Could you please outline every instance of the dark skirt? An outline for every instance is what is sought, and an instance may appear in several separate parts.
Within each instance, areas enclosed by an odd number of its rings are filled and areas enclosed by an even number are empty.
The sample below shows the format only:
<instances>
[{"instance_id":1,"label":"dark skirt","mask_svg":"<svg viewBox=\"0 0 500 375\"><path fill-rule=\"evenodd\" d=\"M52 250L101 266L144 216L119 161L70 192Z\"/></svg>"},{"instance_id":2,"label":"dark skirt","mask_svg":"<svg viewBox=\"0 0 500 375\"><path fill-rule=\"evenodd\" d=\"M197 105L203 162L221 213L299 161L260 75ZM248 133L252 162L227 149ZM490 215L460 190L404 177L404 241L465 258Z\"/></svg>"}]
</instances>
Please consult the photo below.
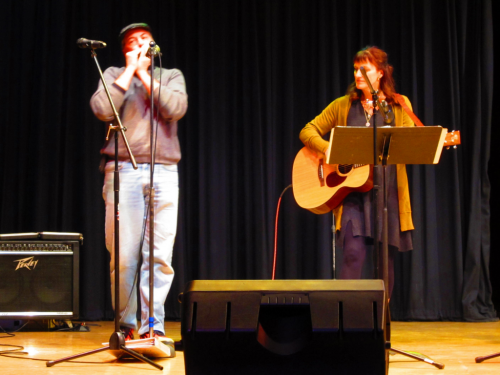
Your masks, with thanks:
<instances>
[{"instance_id":1,"label":"dark skirt","mask_svg":"<svg viewBox=\"0 0 500 375\"><path fill-rule=\"evenodd\" d=\"M353 236L364 236L369 242L373 242L374 235L373 220L373 212L374 208L373 201L373 189L365 193L361 193L355 192L348 195L343 202L343 210L341 221L341 230L336 232L336 241L338 246L342 247L344 243L344 234L342 228L347 228L347 224L351 221ZM407 251L413 249L411 231L406 231L402 232L400 228L398 190L397 186L396 165L390 165L386 167L386 176L388 200L387 204L388 208L388 244L396 248L400 251ZM380 189L378 195L378 238L381 243L382 240L383 218L383 189ZM378 172L379 177L379 181L382 181L383 172L381 167Z\"/></svg>"}]
</instances>

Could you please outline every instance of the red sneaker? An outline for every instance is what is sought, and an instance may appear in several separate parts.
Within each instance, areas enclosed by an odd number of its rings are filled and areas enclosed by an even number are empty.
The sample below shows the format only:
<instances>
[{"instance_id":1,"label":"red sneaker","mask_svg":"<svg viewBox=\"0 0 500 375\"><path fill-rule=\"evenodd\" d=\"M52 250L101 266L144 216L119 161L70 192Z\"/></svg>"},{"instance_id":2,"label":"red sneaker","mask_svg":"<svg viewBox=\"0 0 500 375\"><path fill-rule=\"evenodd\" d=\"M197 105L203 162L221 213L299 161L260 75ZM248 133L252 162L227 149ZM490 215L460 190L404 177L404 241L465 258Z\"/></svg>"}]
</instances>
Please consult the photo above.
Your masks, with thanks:
<instances>
[{"instance_id":1,"label":"red sneaker","mask_svg":"<svg viewBox=\"0 0 500 375\"><path fill-rule=\"evenodd\" d=\"M154 332L154 337L159 337L164 338L165 336L165 334L163 332L156 330ZM150 336L149 332L147 332L139 336L141 337L139 338L143 339L150 338Z\"/></svg>"},{"instance_id":2,"label":"red sneaker","mask_svg":"<svg viewBox=\"0 0 500 375\"><path fill-rule=\"evenodd\" d=\"M120 329L123 333L125 338L125 341L129 341L134 339L134 329L129 327L121 326Z\"/></svg>"}]
</instances>

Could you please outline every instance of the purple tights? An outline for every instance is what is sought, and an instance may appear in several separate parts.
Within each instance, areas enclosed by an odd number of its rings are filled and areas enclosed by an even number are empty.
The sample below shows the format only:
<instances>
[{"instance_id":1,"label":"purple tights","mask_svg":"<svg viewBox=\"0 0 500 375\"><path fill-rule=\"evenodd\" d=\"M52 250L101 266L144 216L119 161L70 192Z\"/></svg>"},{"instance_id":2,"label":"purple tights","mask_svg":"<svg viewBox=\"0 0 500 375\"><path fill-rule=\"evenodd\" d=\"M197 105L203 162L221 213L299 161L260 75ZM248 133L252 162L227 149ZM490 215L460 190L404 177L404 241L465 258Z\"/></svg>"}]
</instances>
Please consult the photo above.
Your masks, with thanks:
<instances>
[{"instance_id":1,"label":"purple tights","mask_svg":"<svg viewBox=\"0 0 500 375\"><path fill-rule=\"evenodd\" d=\"M354 236L352 230L352 224L350 220L345 229L343 249L343 257L339 279L362 279L362 274L363 266L365 262L368 249L373 250L373 245L366 243L366 238L362 236ZM396 249L389 245L389 255L388 259L389 269L389 295L393 294L392 293L394 282L394 257ZM379 269L382 270L382 257L379 255ZM383 249L380 243L380 251ZM384 277L380 274L380 278Z\"/></svg>"}]
</instances>

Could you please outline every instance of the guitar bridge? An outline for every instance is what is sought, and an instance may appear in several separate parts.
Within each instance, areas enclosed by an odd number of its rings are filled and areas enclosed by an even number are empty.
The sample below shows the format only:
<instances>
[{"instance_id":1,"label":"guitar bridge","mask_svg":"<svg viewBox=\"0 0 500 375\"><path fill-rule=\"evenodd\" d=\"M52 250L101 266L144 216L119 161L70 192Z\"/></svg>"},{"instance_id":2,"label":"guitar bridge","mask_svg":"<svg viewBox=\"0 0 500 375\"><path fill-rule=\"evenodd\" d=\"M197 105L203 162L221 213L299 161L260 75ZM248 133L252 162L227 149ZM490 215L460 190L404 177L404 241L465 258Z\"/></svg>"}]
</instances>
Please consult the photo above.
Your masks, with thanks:
<instances>
[{"instance_id":1,"label":"guitar bridge","mask_svg":"<svg viewBox=\"0 0 500 375\"><path fill-rule=\"evenodd\" d=\"M324 186L325 185L324 176L323 159L321 159L319 160L318 171L318 177L320 182L320 186Z\"/></svg>"}]
</instances>

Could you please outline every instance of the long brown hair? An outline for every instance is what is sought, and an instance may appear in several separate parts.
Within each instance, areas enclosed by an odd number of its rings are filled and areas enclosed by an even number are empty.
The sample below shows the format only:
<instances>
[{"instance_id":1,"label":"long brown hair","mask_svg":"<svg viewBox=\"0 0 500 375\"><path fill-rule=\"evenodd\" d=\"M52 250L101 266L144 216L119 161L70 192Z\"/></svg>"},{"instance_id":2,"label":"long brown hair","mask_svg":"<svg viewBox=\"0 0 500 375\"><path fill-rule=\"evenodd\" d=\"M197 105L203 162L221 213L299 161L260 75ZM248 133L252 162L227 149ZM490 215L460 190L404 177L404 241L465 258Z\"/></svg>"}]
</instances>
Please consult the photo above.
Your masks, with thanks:
<instances>
[{"instance_id":1,"label":"long brown hair","mask_svg":"<svg viewBox=\"0 0 500 375\"><path fill-rule=\"evenodd\" d=\"M383 71L383 75L380 80L379 91L382 91L386 97L386 101L390 103L394 103L395 85L394 80L392 75L393 71L393 67L388 62L388 56L386 52L375 46L368 46L357 52L353 59L354 64L368 61L375 66L377 70ZM346 94L350 96L351 100L356 100L361 98L362 92L356 88L356 83L355 81L349 85Z\"/></svg>"}]
</instances>

